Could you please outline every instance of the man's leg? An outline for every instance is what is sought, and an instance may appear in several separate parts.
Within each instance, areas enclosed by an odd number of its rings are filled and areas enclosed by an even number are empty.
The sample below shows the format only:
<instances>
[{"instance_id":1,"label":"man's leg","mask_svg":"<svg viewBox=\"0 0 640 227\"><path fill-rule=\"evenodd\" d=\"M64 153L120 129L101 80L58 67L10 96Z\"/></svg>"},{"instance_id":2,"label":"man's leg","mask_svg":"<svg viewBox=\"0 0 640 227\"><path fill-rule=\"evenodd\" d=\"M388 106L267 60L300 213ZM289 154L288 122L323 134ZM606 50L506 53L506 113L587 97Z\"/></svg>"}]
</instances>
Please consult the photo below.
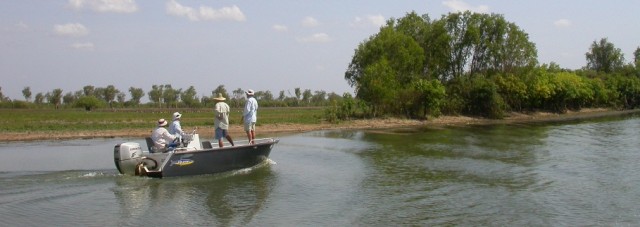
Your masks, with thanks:
<instances>
[{"instance_id":1,"label":"man's leg","mask_svg":"<svg viewBox=\"0 0 640 227\"><path fill-rule=\"evenodd\" d=\"M227 133L226 138L232 146L235 146L233 140L230 135L228 135Z\"/></svg>"}]
</instances>

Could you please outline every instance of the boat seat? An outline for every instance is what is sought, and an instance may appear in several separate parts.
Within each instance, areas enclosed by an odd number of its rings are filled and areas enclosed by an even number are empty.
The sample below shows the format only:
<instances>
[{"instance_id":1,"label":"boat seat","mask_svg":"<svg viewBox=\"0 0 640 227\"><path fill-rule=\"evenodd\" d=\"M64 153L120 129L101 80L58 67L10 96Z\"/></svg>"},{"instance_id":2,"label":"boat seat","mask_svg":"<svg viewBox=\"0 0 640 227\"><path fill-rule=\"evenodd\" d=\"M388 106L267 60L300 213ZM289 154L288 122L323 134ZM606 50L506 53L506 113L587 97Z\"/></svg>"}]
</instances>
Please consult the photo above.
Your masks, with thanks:
<instances>
[{"instance_id":1,"label":"boat seat","mask_svg":"<svg viewBox=\"0 0 640 227\"><path fill-rule=\"evenodd\" d=\"M203 141L201 142L202 144L202 149L209 149L213 148L211 142L209 141Z\"/></svg>"},{"instance_id":2,"label":"boat seat","mask_svg":"<svg viewBox=\"0 0 640 227\"><path fill-rule=\"evenodd\" d=\"M147 143L148 151L151 153L153 153L154 142L153 141L150 137L145 137L146 145Z\"/></svg>"}]
</instances>

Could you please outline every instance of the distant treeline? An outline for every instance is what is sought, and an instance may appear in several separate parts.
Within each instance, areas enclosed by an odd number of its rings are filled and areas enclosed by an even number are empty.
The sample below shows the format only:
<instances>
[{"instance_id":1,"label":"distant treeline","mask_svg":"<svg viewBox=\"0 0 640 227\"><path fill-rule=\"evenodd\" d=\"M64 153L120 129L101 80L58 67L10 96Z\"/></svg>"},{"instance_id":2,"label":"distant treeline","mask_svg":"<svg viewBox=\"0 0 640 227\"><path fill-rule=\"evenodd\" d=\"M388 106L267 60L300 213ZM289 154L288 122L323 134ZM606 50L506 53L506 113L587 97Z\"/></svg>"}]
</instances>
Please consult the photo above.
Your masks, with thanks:
<instances>
[{"instance_id":1,"label":"distant treeline","mask_svg":"<svg viewBox=\"0 0 640 227\"><path fill-rule=\"evenodd\" d=\"M581 69L575 70L563 69L554 62L540 65L537 60L537 51L534 43L530 42L526 33L513 23L507 22L501 14L451 13L434 20L427 15L419 16L414 11L398 19L390 19L378 32L359 44L344 77L355 90L355 98L345 98L331 107L327 112L334 120L345 119L355 116L373 117L380 116L403 116L422 119L442 114L451 115L467 115L500 118L508 111L543 111L562 112L584 108L597 107L628 109L640 106L640 46L635 50L633 62L625 63L623 53L605 38L594 42L585 54L587 64Z\"/></svg>"},{"instance_id":2,"label":"distant treeline","mask_svg":"<svg viewBox=\"0 0 640 227\"><path fill-rule=\"evenodd\" d=\"M25 87L22 91L25 100L12 100L4 96L0 86L0 107L7 108L82 108L89 110L96 108L188 108L214 107L215 102L213 98L221 94L225 97L228 104L233 107L241 107L246 99L245 91L239 88L230 93L226 90L224 85L220 85L211 92L211 96L205 96L199 97L195 88L191 86L185 90L173 88L169 83L164 85L153 85L146 94L142 88L130 87L128 91L130 99L126 99L127 95L112 85L105 87L95 87L91 85L86 85L80 90L65 93L62 89L57 88L45 93L40 92L33 96L30 87ZM313 92L309 89L294 88L292 93L281 91L276 98L270 91L255 91L255 97L259 100L262 107L296 107L325 106L333 100L342 98L334 93L328 93L322 90ZM149 99L149 103L141 103L141 99L146 95Z\"/></svg>"}]
</instances>

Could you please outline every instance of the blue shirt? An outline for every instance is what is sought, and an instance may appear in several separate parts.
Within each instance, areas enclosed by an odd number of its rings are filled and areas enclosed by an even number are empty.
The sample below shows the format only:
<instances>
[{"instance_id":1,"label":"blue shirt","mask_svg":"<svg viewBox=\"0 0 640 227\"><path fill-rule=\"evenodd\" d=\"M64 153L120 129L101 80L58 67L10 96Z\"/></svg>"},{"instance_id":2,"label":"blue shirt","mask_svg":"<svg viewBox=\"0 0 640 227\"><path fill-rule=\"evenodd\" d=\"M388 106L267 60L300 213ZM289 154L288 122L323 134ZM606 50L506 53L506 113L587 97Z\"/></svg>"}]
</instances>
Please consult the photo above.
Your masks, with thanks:
<instances>
[{"instance_id":1,"label":"blue shirt","mask_svg":"<svg viewBox=\"0 0 640 227\"><path fill-rule=\"evenodd\" d=\"M176 137L181 137L185 134L181 127L179 120L174 120L169 127L168 132Z\"/></svg>"}]
</instances>

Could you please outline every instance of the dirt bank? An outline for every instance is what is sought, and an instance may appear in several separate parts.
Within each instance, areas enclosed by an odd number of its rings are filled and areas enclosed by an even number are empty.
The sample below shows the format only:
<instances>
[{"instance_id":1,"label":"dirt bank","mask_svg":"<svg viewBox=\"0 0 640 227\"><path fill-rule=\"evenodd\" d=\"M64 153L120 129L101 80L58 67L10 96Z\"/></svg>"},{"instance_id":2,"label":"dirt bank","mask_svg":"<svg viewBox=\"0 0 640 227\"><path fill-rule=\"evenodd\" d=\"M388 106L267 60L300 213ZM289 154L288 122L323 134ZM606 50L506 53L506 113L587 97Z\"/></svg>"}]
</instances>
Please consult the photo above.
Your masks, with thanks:
<instances>
[{"instance_id":1,"label":"dirt bank","mask_svg":"<svg viewBox=\"0 0 640 227\"><path fill-rule=\"evenodd\" d=\"M543 122L564 121L612 116L616 116L636 113L640 113L640 110L636 110L616 111L604 109L584 109L578 112L570 112L563 114L543 113L539 112L527 114L519 113L512 113L504 119L496 120L458 116L442 116L435 119L424 121L400 119L392 119L356 120L334 124L325 123L317 124L280 124L260 125L257 129L258 135L263 134L273 135L332 129L376 129L410 127L436 127L462 125L501 124L535 122ZM150 135L152 129L128 129L126 130L102 130L58 132L53 133L49 132L12 132L0 134L0 141L55 140L89 138L146 137ZM243 129L238 125L230 127L230 134L237 140L242 140L246 138ZM214 136L212 127L208 126L196 129L201 136L206 138ZM184 127L187 130L192 130L193 128Z\"/></svg>"}]
</instances>

